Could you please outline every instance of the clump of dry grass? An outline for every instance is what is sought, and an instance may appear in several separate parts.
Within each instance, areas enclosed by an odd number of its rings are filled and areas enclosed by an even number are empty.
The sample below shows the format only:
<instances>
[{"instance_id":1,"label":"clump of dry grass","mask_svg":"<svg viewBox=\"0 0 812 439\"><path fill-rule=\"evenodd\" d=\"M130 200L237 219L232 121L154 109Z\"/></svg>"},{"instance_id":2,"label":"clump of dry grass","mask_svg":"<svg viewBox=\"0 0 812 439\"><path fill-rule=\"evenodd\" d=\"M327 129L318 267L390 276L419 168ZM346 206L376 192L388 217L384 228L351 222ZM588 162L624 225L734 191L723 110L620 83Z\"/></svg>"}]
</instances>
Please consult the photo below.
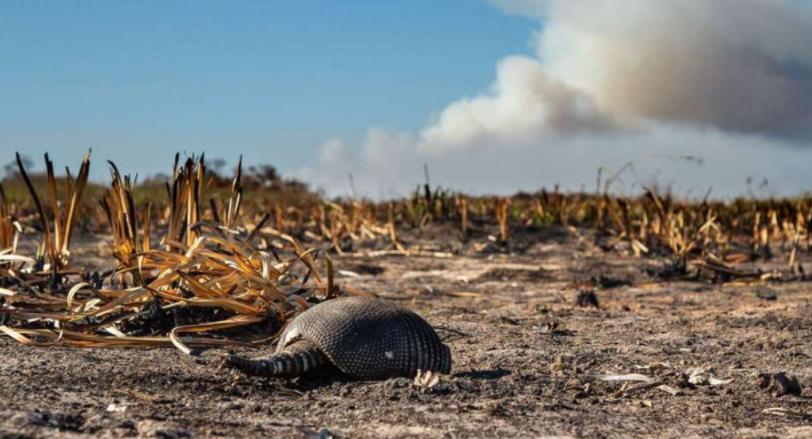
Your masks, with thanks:
<instances>
[{"instance_id":1,"label":"clump of dry grass","mask_svg":"<svg viewBox=\"0 0 812 439\"><path fill-rule=\"evenodd\" d=\"M63 213L59 208L55 188L51 190L52 217L48 217L22 166L21 173L28 183L45 235L44 247L52 266L37 264L36 260L15 255L13 245L2 261L6 264L4 300L0 309L6 322L0 331L24 344L36 346L113 347L147 347L172 345L189 354L191 347L262 343L274 335L291 318L309 306L308 299L318 301L334 297L339 293L333 282L333 263L326 254L321 254L328 273L325 280L318 271L315 250L305 250L291 235L270 229L276 247L256 244L258 233L267 220L267 215L253 226L240 224L239 217L242 194L240 165L223 208L219 209L215 199L210 200L210 215L204 213L206 180L205 160L190 158L180 168L176 157L172 181L166 185L169 202L164 217L166 225L158 246L151 245L155 237L149 203L139 212L133 200L134 185L130 177L123 177L111 162L111 186L100 201L113 236L113 253L118 265L106 280L80 279L79 272L67 270L71 229L90 163L87 156L76 182L65 189L70 201ZM0 242L16 239L17 228L9 228L4 221L11 221L3 204L0 208ZM215 336L225 330L251 326L255 329L232 337ZM49 181L54 182L52 166L46 158ZM176 317L185 315L185 324Z\"/></svg>"},{"instance_id":2,"label":"clump of dry grass","mask_svg":"<svg viewBox=\"0 0 812 439\"><path fill-rule=\"evenodd\" d=\"M37 192L27 172L19 154L15 155L20 173L29 191L37 211L44 238L43 246L44 252L52 266L57 270L66 267L69 262L69 248L78 210L89 173L90 161L90 152L84 158L78 174L76 180L72 179L70 170L66 168L66 176L64 180L64 200L60 200L53 164L46 153L45 159L50 209L52 216L48 217Z\"/></svg>"}]
</instances>

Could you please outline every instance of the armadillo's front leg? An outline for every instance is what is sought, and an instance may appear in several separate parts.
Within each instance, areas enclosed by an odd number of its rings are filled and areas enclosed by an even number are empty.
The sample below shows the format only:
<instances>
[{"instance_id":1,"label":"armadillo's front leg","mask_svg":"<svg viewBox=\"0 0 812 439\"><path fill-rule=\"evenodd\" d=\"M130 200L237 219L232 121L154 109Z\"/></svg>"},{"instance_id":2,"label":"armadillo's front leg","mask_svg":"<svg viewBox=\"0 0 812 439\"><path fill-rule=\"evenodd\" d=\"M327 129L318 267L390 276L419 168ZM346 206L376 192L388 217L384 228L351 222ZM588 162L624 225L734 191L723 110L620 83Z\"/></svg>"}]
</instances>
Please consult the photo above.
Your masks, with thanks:
<instances>
[{"instance_id":1,"label":"armadillo's front leg","mask_svg":"<svg viewBox=\"0 0 812 439\"><path fill-rule=\"evenodd\" d=\"M326 356L312 343L305 340L300 340L286 347L284 351L275 353L269 358L261 360L255 360L235 355L228 356L227 365L239 370L248 375L271 377L293 377L300 376L318 369L327 363Z\"/></svg>"}]
</instances>

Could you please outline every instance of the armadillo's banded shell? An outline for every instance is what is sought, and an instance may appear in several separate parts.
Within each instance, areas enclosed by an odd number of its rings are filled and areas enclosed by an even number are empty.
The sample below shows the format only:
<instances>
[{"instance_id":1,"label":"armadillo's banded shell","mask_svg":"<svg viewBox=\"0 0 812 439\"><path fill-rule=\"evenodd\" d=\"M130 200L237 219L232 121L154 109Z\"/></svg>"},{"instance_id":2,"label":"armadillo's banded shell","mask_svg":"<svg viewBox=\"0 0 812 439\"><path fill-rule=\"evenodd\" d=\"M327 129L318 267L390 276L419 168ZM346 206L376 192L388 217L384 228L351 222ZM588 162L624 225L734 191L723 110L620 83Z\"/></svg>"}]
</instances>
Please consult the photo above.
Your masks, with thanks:
<instances>
[{"instance_id":1,"label":"armadillo's banded shell","mask_svg":"<svg viewBox=\"0 0 812 439\"><path fill-rule=\"evenodd\" d=\"M338 369L349 375L369 379L397 376L414 377L418 370L449 373L451 368L451 353L428 323L414 312L398 305L371 299L353 297L330 300L319 304L296 317L288 326L281 337L277 351L284 351L286 347L301 339L311 341Z\"/></svg>"}]
</instances>

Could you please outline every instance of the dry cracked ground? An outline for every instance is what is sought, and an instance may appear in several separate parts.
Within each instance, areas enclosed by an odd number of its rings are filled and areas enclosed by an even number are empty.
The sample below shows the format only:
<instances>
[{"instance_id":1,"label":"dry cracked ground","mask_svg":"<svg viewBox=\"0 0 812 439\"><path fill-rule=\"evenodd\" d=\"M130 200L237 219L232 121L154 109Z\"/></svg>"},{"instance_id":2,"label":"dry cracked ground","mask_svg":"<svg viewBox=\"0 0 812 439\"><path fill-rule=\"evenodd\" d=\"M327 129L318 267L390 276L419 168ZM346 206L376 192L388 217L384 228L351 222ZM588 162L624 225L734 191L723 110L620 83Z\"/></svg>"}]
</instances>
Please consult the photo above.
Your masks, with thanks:
<instances>
[{"instance_id":1,"label":"dry cracked ground","mask_svg":"<svg viewBox=\"0 0 812 439\"><path fill-rule=\"evenodd\" d=\"M667 281L658 277L665 260L651 257L640 259L600 250L591 232L562 228L511 253L486 244L458 249L457 255L425 253L421 256L365 256L361 253L337 258L341 282L413 307L435 325L452 350L455 362L452 374L430 389L416 387L407 379L355 383L332 373L293 381L251 379L220 367L223 350L211 350L192 358L173 350L31 348L0 338L0 437L545 437L812 437L812 284L806 282L716 283L706 280ZM104 244L87 244L77 253L89 260L106 250ZM426 247L446 251L439 233L423 237Z\"/></svg>"}]
</instances>

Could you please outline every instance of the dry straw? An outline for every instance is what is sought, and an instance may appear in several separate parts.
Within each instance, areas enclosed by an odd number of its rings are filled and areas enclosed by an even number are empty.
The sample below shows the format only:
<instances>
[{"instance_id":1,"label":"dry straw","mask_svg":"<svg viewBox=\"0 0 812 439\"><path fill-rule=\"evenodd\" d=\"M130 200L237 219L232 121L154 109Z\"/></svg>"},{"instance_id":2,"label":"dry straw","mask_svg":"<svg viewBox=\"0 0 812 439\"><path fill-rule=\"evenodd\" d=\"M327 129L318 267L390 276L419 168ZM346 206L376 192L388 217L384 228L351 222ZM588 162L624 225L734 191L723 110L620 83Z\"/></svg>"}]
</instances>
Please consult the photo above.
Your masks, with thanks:
<instances>
[{"instance_id":1,"label":"dry straw","mask_svg":"<svg viewBox=\"0 0 812 439\"><path fill-rule=\"evenodd\" d=\"M150 204L146 204L141 212L137 211L133 196L134 182L128 177L123 177L111 162L111 185L100 201L112 234L113 252L117 265L104 282L80 278L78 271L70 270L69 248L77 210L87 178L90 161L86 155L76 180L65 177L66 203L60 203L52 164L46 155L46 165L51 215L47 215L34 186L18 156L20 171L36 207L44 237L43 249L48 262L15 254L20 225L9 216L4 196L0 197L0 241L6 248L0 256L4 286L0 292L4 325L0 326L1 332L23 344L34 346L111 347L140 347L173 346L188 354L193 347L258 344L275 335L286 322L309 306L309 301L330 299L338 294L333 278L332 260L322 252L327 272L326 280L319 274L314 250L306 250L291 236L266 227L265 232L274 236L278 250L256 244L259 231L267 220L267 215L249 230L238 224L242 195L240 164L221 212L212 201L212 212L207 217L203 212L206 177L205 160L190 158L180 166L176 157L172 180L166 186L169 199L165 231L157 247L152 243L155 236ZM245 326L255 329L225 336L224 331ZM186 322L179 322L178 315L184 315Z\"/></svg>"}]
</instances>

